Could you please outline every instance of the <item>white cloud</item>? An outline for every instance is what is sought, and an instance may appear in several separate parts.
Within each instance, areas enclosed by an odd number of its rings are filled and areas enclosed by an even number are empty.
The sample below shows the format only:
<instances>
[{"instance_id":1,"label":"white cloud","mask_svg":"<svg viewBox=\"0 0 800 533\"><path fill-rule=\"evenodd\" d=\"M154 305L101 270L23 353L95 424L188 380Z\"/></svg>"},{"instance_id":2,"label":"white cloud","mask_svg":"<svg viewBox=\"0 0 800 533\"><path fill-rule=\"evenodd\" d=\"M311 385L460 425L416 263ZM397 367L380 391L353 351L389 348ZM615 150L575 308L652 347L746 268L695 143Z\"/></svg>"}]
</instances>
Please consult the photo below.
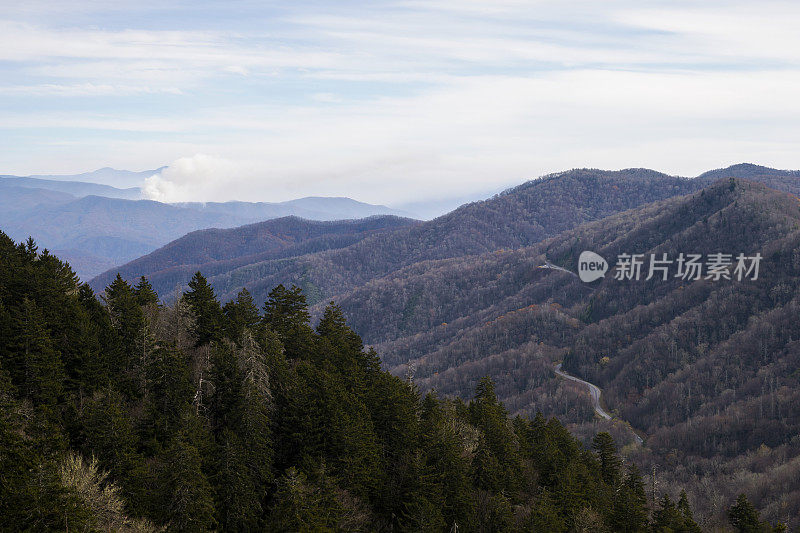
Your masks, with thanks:
<instances>
[{"instance_id":1,"label":"white cloud","mask_svg":"<svg viewBox=\"0 0 800 533\"><path fill-rule=\"evenodd\" d=\"M387 203L494 188L566 168L647 166L685 175L743 160L784 167L797 167L800 70L800 6L789 2L750 3L736 0L702 3L617 0L593 2L403 0L351 8L339 3L309 7L301 2L244 28L222 22L195 29L176 19L174 29L63 27L28 21L0 21L0 60L15 67L19 76L7 76L0 94L37 97L47 105L0 110L0 140L19 149L0 154L0 168L5 172L37 162L27 173L106 166L150 168L175 160L163 173L148 179L145 188L150 197L167 201L200 200L281 200L309 194L346 195L369 201ZM125 103L114 108L63 105L53 97L115 95Z\"/></svg>"},{"instance_id":2,"label":"white cloud","mask_svg":"<svg viewBox=\"0 0 800 533\"><path fill-rule=\"evenodd\" d=\"M244 76L246 76L250 73L248 69L242 66L236 65L231 65L224 68L224 71L227 72Z\"/></svg>"},{"instance_id":3,"label":"white cloud","mask_svg":"<svg viewBox=\"0 0 800 533\"><path fill-rule=\"evenodd\" d=\"M78 84L54 84L22 85L0 86L0 94L12 95L59 96L65 97L74 96L123 96L149 94L166 94L179 95L183 93L178 87L156 87L86 83Z\"/></svg>"},{"instance_id":4,"label":"white cloud","mask_svg":"<svg viewBox=\"0 0 800 533\"><path fill-rule=\"evenodd\" d=\"M223 158L201 154L195 154L194 156L181 158L175 161L159 173L145 179L142 189L145 196L149 199L164 202L195 201L210 201L220 198L219 194L228 187L232 185L238 174L237 165Z\"/></svg>"}]
</instances>

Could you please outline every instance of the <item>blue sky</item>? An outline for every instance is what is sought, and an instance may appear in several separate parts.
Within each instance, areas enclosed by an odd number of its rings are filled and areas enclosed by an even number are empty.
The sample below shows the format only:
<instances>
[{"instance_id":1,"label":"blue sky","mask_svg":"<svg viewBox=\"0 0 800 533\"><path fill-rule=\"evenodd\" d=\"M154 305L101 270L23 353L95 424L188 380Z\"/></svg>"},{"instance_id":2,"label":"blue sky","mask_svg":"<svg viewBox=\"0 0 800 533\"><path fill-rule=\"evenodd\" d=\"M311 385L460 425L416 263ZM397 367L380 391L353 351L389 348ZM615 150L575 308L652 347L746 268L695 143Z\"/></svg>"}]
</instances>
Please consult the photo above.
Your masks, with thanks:
<instances>
[{"instance_id":1,"label":"blue sky","mask_svg":"<svg viewBox=\"0 0 800 533\"><path fill-rule=\"evenodd\" d=\"M136 170L170 166L144 184L151 198L163 200L280 200L307 195L341 195L387 204L495 190L552 172L577 167L619 168L644 166L686 176L741 161L797 169L800 107L800 6L792 2L515 1L263 2L169 2L33 1L4 5L0 21L0 174L75 173L106 166Z\"/></svg>"}]
</instances>

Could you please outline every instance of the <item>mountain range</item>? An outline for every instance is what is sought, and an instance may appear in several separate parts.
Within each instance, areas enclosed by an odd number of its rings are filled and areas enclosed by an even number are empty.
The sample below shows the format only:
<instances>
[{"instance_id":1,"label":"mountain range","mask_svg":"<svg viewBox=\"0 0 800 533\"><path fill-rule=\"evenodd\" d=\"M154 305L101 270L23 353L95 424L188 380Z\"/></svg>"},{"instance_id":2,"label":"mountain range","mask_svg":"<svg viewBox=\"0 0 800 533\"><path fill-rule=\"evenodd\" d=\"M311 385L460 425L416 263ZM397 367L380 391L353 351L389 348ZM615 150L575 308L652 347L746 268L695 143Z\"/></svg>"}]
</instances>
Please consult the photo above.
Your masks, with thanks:
<instances>
[{"instance_id":1,"label":"mountain range","mask_svg":"<svg viewBox=\"0 0 800 533\"><path fill-rule=\"evenodd\" d=\"M606 428L628 446L630 457L645 467L659 470L654 482L669 486L689 485L693 506L721 523L729 478L748 479L745 489L767 515L783 520L800 515L800 418L793 407L800 398L800 334L796 318L800 303L800 213L797 198L749 181L724 179L698 192L633 209L571 230L534 246L417 265L371 282L337 299L354 327L372 342L397 375L412 371L420 388L460 396L484 374L496 380L498 393L513 412L530 415L539 410L572 421L574 432L589 435ZM621 282L609 277L589 286L570 274L537 267L551 261L575 272L579 253L590 249L609 259L624 253L677 257L679 253L762 253L764 260L758 281L686 281L679 279ZM602 387L606 404L619 418L609 422L595 419L590 400L583 388L555 379L552 364L563 359L566 370ZM646 439L644 448L637 445L628 423Z\"/></svg>"},{"instance_id":2,"label":"mountain range","mask_svg":"<svg viewBox=\"0 0 800 533\"><path fill-rule=\"evenodd\" d=\"M402 215L402 212L345 198L310 197L284 202L227 202L168 204L142 199L139 188L121 189L103 184L75 181L71 178L131 180L153 174L158 170L139 173L102 169L91 173L64 177L48 176L34 177L0 176L0 229L17 241L33 237L42 248L47 248L69 262L83 280L87 280L114 266L128 262L194 230L210 228L226 228L291 215L313 220L337 220L362 218L377 215Z\"/></svg>"},{"instance_id":3,"label":"mountain range","mask_svg":"<svg viewBox=\"0 0 800 533\"><path fill-rule=\"evenodd\" d=\"M296 283L304 289L313 304L347 291L402 268L422 261L478 254L505 248L516 248L533 244L583 222L597 219L635 206L687 192L695 186L692 182L647 170L635 169L613 173L583 170L532 181L483 201L471 203L434 220L375 235L347 247L311 254L299 254L291 258L261 259L246 264L232 263L229 269L209 271L210 280L224 299L232 297L243 285L261 302L271 288L281 282ZM143 275L153 279L154 287L160 292L174 289L176 279L169 279L169 286L160 285L160 262L143 259L153 270L140 268L135 264L117 269L129 276ZM166 257L160 251L154 252L169 268L182 261L180 255ZM111 270L90 283L98 289L117 271ZM189 271L180 282L185 284L192 275ZM205 272L203 264L196 268Z\"/></svg>"},{"instance_id":4,"label":"mountain range","mask_svg":"<svg viewBox=\"0 0 800 533\"><path fill-rule=\"evenodd\" d=\"M129 279L148 275L163 295L184 284L194 270L204 271L219 295L229 300L244 286L262 303L277 283L302 286L318 317L325 302L334 298L355 330L382 355L384 365L396 374L411 375L421 389L467 398L482 375L494 378L498 395L512 412L529 415L539 411L570 421L573 433L586 438L606 429L624 444L624 453L649 469L646 481L652 488L687 487L693 508L700 510L707 526L722 523L733 477L769 519L787 521L794 528L800 515L800 419L793 407L800 398L800 355L796 317L800 304L800 173L745 164L713 171L688 179L639 168L613 172L583 169L546 176L427 222L378 219L364 232L325 228L310 232L300 220L282 220L271 225L194 233L119 269ZM588 249L610 260L624 254L730 253L764 256L758 280L658 280L621 282L611 275L589 285L566 273L537 267L551 263L575 272L580 252ZM595 418L591 399L582 385L557 378L552 365L561 360L566 371L600 385L611 422ZM283 223L293 228L292 238L279 244L275 237ZM111 279L114 269L91 282L98 291Z\"/></svg>"},{"instance_id":5,"label":"mountain range","mask_svg":"<svg viewBox=\"0 0 800 533\"><path fill-rule=\"evenodd\" d=\"M584 223L648 203L699 190L722 175L751 179L794 194L800 194L800 181L793 171L781 171L750 164L741 164L726 169L707 172L693 179L671 176L648 169L630 169L619 171L580 169L556 174L530 181L485 200L467 204L434 220L402 228L392 233L376 235L350 246L313 254L307 253L273 259L259 257L251 262L240 260L207 268L203 263L187 262L207 274L223 299L232 297L244 285L261 301L273 286L283 282L297 283L308 293L312 302L321 301L346 292L402 268L428 260L468 256L499 250L528 246ZM129 277L144 275L152 278L157 290L171 292L177 283L187 283L192 274L184 272L183 278L169 278L167 285L160 285L162 264L171 269L183 262L182 256L166 254L158 250L151 259L141 258L135 263L110 270L90 283L98 290L118 271ZM139 261L145 261L148 267L140 268Z\"/></svg>"}]
</instances>

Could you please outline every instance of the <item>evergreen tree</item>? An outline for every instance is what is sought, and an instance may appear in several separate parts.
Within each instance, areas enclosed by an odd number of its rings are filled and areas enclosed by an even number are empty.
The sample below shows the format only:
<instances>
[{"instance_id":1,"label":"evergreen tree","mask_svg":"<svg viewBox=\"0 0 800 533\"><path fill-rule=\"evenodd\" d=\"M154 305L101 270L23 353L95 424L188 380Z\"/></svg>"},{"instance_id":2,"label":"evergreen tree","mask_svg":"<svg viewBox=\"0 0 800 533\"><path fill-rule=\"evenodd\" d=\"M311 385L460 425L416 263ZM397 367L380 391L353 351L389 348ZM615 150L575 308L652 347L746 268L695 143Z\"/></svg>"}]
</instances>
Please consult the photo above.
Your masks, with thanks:
<instances>
[{"instance_id":1,"label":"evergreen tree","mask_svg":"<svg viewBox=\"0 0 800 533\"><path fill-rule=\"evenodd\" d=\"M606 432L600 432L594 438L592 442L592 448L597 454L600 464L602 479L609 485L613 486L619 481L620 477L621 460L617 454L616 445L610 434Z\"/></svg>"},{"instance_id":2,"label":"evergreen tree","mask_svg":"<svg viewBox=\"0 0 800 533\"><path fill-rule=\"evenodd\" d=\"M292 466L278 481L278 485L270 515L268 530L277 532L294 531L302 533L325 532L335 531L338 517L338 510L335 501L331 494L322 492L309 485L304 474Z\"/></svg>"},{"instance_id":3,"label":"evergreen tree","mask_svg":"<svg viewBox=\"0 0 800 533\"><path fill-rule=\"evenodd\" d=\"M235 299L227 303L223 307L223 312L225 316L225 332L227 337L235 342L239 342L246 329L256 335L256 330L259 326L261 322L259 311L251 295L247 289L242 289L237 295Z\"/></svg>"},{"instance_id":4,"label":"evergreen tree","mask_svg":"<svg viewBox=\"0 0 800 533\"><path fill-rule=\"evenodd\" d=\"M594 452L584 447L556 418L510 419L489 378L481 380L469 405L459 399L441 400L431 393L422 400L415 385L383 371L376 351L365 348L336 305L328 305L315 332L309 324L308 309L300 289L275 288L262 318L246 290L222 309L205 279L196 275L188 294L173 305L160 306L146 279L132 287L119 276L108 286L103 306L88 286L79 286L68 266L32 243L17 245L0 232L0 530L153 530L148 520L171 531L371 531L375 530L462 531L569 531L642 530L644 501L641 477L632 465L622 477L613 440L598 435ZM655 531L697 531L685 494L675 506L668 498L654 514ZM747 523L748 506L741 503L731 509L739 523Z\"/></svg>"},{"instance_id":5,"label":"evergreen tree","mask_svg":"<svg viewBox=\"0 0 800 533\"><path fill-rule=\"evenodd\" d=\"M343 313L340 307L333 302L330 302L325 309L317 327L317 333L339 351L352 354L360 354L363 350L363 343L361 338L346 325L346 321Z\"/></svg>"},{"instance_id":6,"label":"evergreen tree","mask_svg":"<svg viewBox=\"0 0 800 533\"><path fill-rule=\"evenodd\" d=\"M702 531L699 525L695 522L693 514L691 510L685 490L682 490L678 501L677 508L683 519L683 530L687 533L701 533Z\"/></svg>"},{"instance_id":7,"label":"evergreen tree","mask_svg":"<svg viewBox=\"0 0 800 533\"><path fill-rule=\"evenodd\" d=\"M544 532L561 533L567 530L564 522L555 503L547 491L544 489L537 499L533 502L528 524L530 529L535 532Z\"/></svg>"},{"instance_id":8,"label":"evergreen tree","mask_svg":"<svg viewBox=\"0 0 800 533\"><path fill-rule=\"evenodd\" d=\"M166 494L167 503L162 520L169 523L169 530L191 532L212 530L216 526L214 502L212 488L202 470L202 463L199 451L184 434L175 439L166 453L166 462L163 467L162 479Z\"/></svg>"},{"instance_id":9,"label":"evergreen tree","mask_svg":"<svg viewBox=\"0 0 800 533\"><path fill-rule=\"evenodd\" d=\"M112 388L97 392L87 403L82 414L82 439L85 456L98 458L103 469L112 472L114 478L120 485L125 498L133 504L132 509L139 514L146 510L148 497L147 490L148 476L143 459L137 450L138 438L132 418L121 395Z\"/></svg>"},{"instance_id":10,"label":"evergreen tree","mask_svg":"<svg viewBox=\"0 0 800 533\"><path fill-rule=\"evenodd\" d=\"M519 445L508 418L507 412L495 393L494 384L490 378L484 377L478 382L474 399L469 405L470 421L482 431L484 438L479 445L474 462L476 480L480 486L490 490L500 491L504 490L512 493L518 489L520 468Z\"/></svg>"},{"instance_id":11,"label":"evergreen tree","mask_svg":"<svg viewBox=\"0 0 800 533\"><path fill-rule=\"evenodd\" d=\"M234 431L224 427L219 437L212 481L216 489L217 511L217 521L221 529L227 531L257 531L262 529L262 519L263 513L262 500L266 487L257 484L248 466L248 443L242 441Z\"/></svg>"},{"instance_id":12,"label":"evergreen tree","mask_svg":"<svg viewBox=\"0 0 800 533\"><path fill-rule=\"evenodd\" d=\"M178 349L171 343L165 343L155 349L147 370L150 387L150 394L147 399L145 419L141 431L143 444L154 453L160 452L164 446L168 445L172 438L181 426L184 413L192 401L195 392L191 379L190 359L183 351Z\"/></svg>"},{"instance_id":13,"label":"evergreen tree","mask_svg":"<svg viewBox=\"0 0 800 533\"><path fill-rule=\"evenodd\" d=\"M787 530L783 524L777 524L774 528L767 521L761 521L759 512L755 508L749 501L745 494L740 494L735 502L728 511L729 522L735 529L738 533L760 533L781 532Z\"/></svg>"},{"instance_id":14,"label":"evergreen tree","mask_svg":"<svg viewBox=\"0 0 800 533\"><path fill-rule=\"evenodd\" d=\"M683 524L683 517L669 496L670 495L664 494L657 509L653 512L652 530L656 533L669 533L682 530Z\"/></svg>"},{"instance_id":15,"label":"evergreen tree","mask_svg":"<svg viewBox=\"0 0 800 533\"><path fill-rule=\"evenodd\" d=\"M22 379L21 388L25 395L37 406L51 411L55 409L62 391L65 377L62 363L58 353L54 349L50 338L43 324L42 316L34 302L25 298L18 312L17 319L16 336L19 349L22 356Z\"/></svg>"},{"instance_id":16,"label":"evergreen tree","mask_svg":"<svg viewBox=\"0 0 800 533\"><path fill-rule=\"evenodd\" d=\"M147 341L147 326L144 313L131 286L118 273L116 278L106 289L104 298L110 315L112 325L117 334L118 344L113 351L110 361L111 376L114 377L120 390L130 398L137 398L144 394L142 386L145 370L143 352L149 350L149 341Z\"/></svg>"},{"instance_id":17,"label":"evergreen tree","mask_svg":"<svg viewBox=\"0 0 800 533\"><path fill-rule=\"evenodd\" d=\"M613 506L609 524L613 530L623 532L639 532L647 530L648 522L647 500L640 471L635 465L629 465L621 484L616 489L613 501Z\"/></svg>"},{"instance_id":18,"label":"evergreen tree","mask_svg":"<svg viewBox=\"0 0 800 533\"><path fill-rule=\"evenodd\" d=\"M306 356L311 353L311 348L313 340L313 331L308 323L310 319L307 302L300 288L295 286L288 290L281 284L271 291L264 307L263 321L266 326L277 334L285 349L287 358L292 359Z\"/></svg>"},{"instance_id":19,"label":"evergreen tree","mask_svg":"<svg viewBox=\"0 0 800 533\"><path fill-rule=\"evenodd\" d=\"M204 345L221 338L221 331L223 323L223 317L222 310L212 288L208 283L206 279L200 272L196 272L188 284L190 290L183 294L183 298L188 304L195 318L193 330L197 346Z\"/></svg>"},{"instance_id":20,"label":"evergreen tree","mask_svg":"<svg viewBox=\"0 0 800 533\"><path fill-rule=\"evenodd\" d=\"M112 340L115 336L108 314L87 284L82 284L78 289L76 310L73 322L75 337L72 343L73 349L62 355L66 375L65 390L79 397L90 396L97 389L109 386L111 377L109 355L106 347L115 343L116 339Z\"/></svg>"},{"instance_id":21,"label":"evergreen tree","mask_svg":"<svg viewBox=\"0 0 800 533\"><path fill-rule=\"evenodd\" d=\"M149 281L142 275L133 290L134 295L138 304L142 307L154 306L158 304L158 296Z\"/></svg>"}]
</instances>

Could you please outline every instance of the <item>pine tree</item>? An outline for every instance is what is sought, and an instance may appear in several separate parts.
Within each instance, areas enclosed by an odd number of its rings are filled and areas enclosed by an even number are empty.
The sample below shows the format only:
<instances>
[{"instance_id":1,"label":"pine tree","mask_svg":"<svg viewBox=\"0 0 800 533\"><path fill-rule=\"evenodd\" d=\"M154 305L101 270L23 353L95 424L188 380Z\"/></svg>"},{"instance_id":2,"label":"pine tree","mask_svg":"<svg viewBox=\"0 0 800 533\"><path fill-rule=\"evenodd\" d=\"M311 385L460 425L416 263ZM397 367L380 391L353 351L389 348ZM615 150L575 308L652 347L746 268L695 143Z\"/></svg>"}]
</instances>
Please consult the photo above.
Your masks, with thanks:
<instances>
[{"instance_id":1,"label":"pine tree","mask_svg":"<svg viewBox=\"0 0 800 533\"><path fill-rule=\"evenodd\" d=\"M683 519L683 531L687 533L701 533L702 531L699 525L696 523L688 501L688 497L684 489L682 490L678 501L677 508Z\"/></svg>"},{"instance_id":2,"label":"pine tree","mask_svg":"<svg viewBox=\"0 0 800 533\"><path fill-rule=\"evenodd\" d=\"M91 517L88 521L90 525L82 526L72 517L65 521L66 530L89 530L91 525L98 530L128 532L155 533L160 530L146 520L133 519L125 514L125 504L118 486L111 481L107 472L100 470L98 462L94 458L90 461L86 461L79 455L70 452L60 463L58 470L60 480L64 487L74 494L77 503L85 507Z\"/></svg>"},{"instance_id":3,"label":"pine tree","mask_svg":"<svg viewBox=\"0 0 800 533\"><path fill-rule=\"evenodd\" d=\"M337 519L335 506L330 505L330 498L325 498L308 485L305 475L292 466L278 481L278 485L268 524L268 530L277 532L294 531L302 533L323 532L334 532Z\"/></svg>"},{"instance_id":4,"label":"pine tree","mask_svg":"<svg viewBox=\"0 0 800 533\"><path fill-rule=\"evenodd\" d=\"M486 488L493 486L492 490L504 490L512 494L518 489L520 469L519 443L508 420L508 414L503 405L497 398L492 380L485 376L478 383L473 401L469 405L470 421L482 431L484 438L479 445L474 462L476 477ZM492 485L499 482L499 486Z\"/></svg>"},{"instance_id":5,"label":"pine tree","mask_svg":"<svg viewBox=\"0 0 800 533\"><path fill-rule=\"evenodd\" d=\"M233 343L227 341L215 345L212 351L211 362L211 369L209 378L213 392L209 401L209 415L211 422L212 431L221 431L224 427L233 427L241 399L241 380Z\"/></svg>"},{"instance_id":6,"label":"pine tree","mask_svg":"<svg viewBox=\"0 0 800 533\"><path fill-rule=\"evenodd\" d=\"M164 522L168 522L170 531L192 532L213 530L216 525L212 488L202 470L201 454L185 434L175 438L166 455L166 461L162 475L163 485L166 490L167 503L163 517Z\"/></svg>"},{"instance_id":7,"label":"pine tree","mask_svg":"<svg viewBox=\"0 0 800 533\"><path fill-rule=\"evenodd\" d=\"M545 532L560 533L567 530L563 519L561 516L558 509L549 493L544 489L539 496L533 503L530 516L528 520L528 524L530 529L535 532Z\"/></svg>"},{"instance_id":8,"label":"pine tree","mask_svg":"<svg viewBox=\"0 0 800 533\"><path fill-rule=\"evenodd\" d=\"M78 288L76 312L72 323L76 335L72 343L73 350L61 355L67 377L66 387L68 394L74 394L79 397L90 396L97 389L109 386L111 378L109 356L107 346L114 343L111 339L115 336L107 311L97 299L91 288L85 283Z\"/></svg>"},{"instance_id":9,"label":"pine tree","mask_svg":"<svg viewBox=\"0 0 800 533\"><path fill-rule=\"evenodd\" d=\"M310 319L307 302L300 288L295 286L288 290L281 284L271 291L264 307L263 321L266 326L277 334L285 349L287 358L293 359L305 356L306 358L310 354L313 340L313 331L308 323Z\"/></svg>"},{"instance_id":10,"label":"pine tree","mask_svg":"<svg viewBox=\"0 0 800 533\"><path fill-rule=\"evenodd\" d=\"M617 487L613 500L613 506L609 524L614 531L627 532L631 533L646 531L648 523L647 500L641 474L637 467L633 464L628 466L622 483Z\"/></svg>"},{"instance_id":11,"label":"pine tree","mask_svg":"<svg viewBox=\"0 0 800 533\"><path fill-rule=\"evenodd\" d=\"M600 432L594 438L592 442L592 448L597 454L600 464L602 479L609 485L613 486L619 481L620 477L621 460L617 454L616 445L610 434L606 432Z\"/></svg>"},{"instance_id":12,"label":"pine tree","mask_svg":"<svg viewBox=\"0 0 800 533\"><path fill-rule=\"evenodd\" d=\"M121 394L112 389L97 392L87 403L82 414L82 436L84 456L97 457L102 468L113 473L115 479L121 487L124 496L132 505L133 511L144 513L148 496L148 473L145 466L145 462L137 450L139 441L131 415Z\"/></svg>"},{"instance_id":13,"label":"pine tree","mask_svg":"<svg viewBox=\"0 0 800 533\"><path fill-rule=\"evenodd\" d=\"M241 440L233 430L224 427L219 437L212 481L216 495L217 522L223 531L261 531L263 511L262 502L267 487L257 483L248 467L248 443Z\"/></svg>"},{"instance_id":14,"label":"pine tree","mask_svg":"<svg viewBox=\"0 0 800 533\"><path fill-rule=\"evenodd\" d=\"M361 338L347 326L342 309L332 301L326 306L317 328L317 333L324 339L330 342L333 346L342 351L353 354L360 354L363 349L363 343Z\"/></svg>"},{"instance_id":15,"label":"pine tree","mask_svg":"<svg viewBox=\"0 0 800 533\"><path fill-rule=\"evenodd\" d=\"M236 418L237 423L234 429L239 436L240 442L246 443L242 457L247 474L251 479L257 495L263 495L273 480L272 469L274 458L271 418L274 408L273 398L265 355L248 332L244 332L242 346L237 351L237 362L239 367L241 384L240 389L241 399L239 403L239 412Z\"/></svg>"},{"instance_id":16,"label":"pine tree","mask_svg":"<svg viewBox=\"0 0 800 533\"><path fill-rule=\"evenodd\" d=\"M206 279L200 272L196 272L188 284L190 290L183 294L183 298L188 304L195 318L193 330L197 347L220 339L223 321L222 310L212 288L208 283Z\"/></svg>"},{"instance_id":17,"label":"pine tree","mask_svg":"<svg viewBox=\"0 0 800 533\"><path fill-rule=\"evenodd\" d=\"M732 505L728 512L729 521L738 533L767 533L773 530L768 523L760 521L760 514L750 502L745 494L740 494L737 498L736 502ZM783 527L779 525L776 530Z\"/></svg>"},{"instance_id":18,"label":"pine tree","mask_svg":"<svg viewBox=\"0 0 800 533\"><path fill-rule=\"evenodd\" d=\"M158 306L151 285L142 279L133 288L119 276L108 286L102 306L87 285L78 286L69 267L31 242L18 245L0 233L0 529L37 530L151 529L142 516L169 530L288 531L457 530L642 531L644 500L641 476L631 465L622 476L613 439L599 434L593 451L582 446L556 418L510 419L489 378L480 381L473 401L440 400L432 393L421 400L416 386L382 370L380 360L346 324L340 307L328 305L315 332L309 325L308 307L299 289L275 288L262 318L246 290L222 309L205 279L196 275L189 293L171 306ZM667 497L654 514L654 531L698 531L684 493L676 506ZM752 505L734 505L731 515L744 524Z\"/></svg>"},{"instance_id":19,"label":"pine tree","mask_svg":"<svg viewBox=\"0 0 800 533\"><path fill-rule=\"evenodd\" d=\"M149 282L144 276L141 276L137 284L133 289L134 295L138 304L142 307L154 306L158 304L158 295Z\"/></svg>"},{"instance_id":20,"label":"pine tree","mask_svg":"<svg viewBox=\"0 0 800 533\"><path fill-rule=\"evenodd\" d=\"M437 458L425 455L422 466L417 454L419 445L420 427L418 418L419 398L417 391L413 386L384 372L377 371L366 375L358 392L364 404L369 411L376 437L380 447L381 469L382 474L378 482L378 494L374 499L378 512L387 517L399 516L404 513L403 504L407 497L419 489L418 474L430 479L439 476L441 466L432 464ZM467 466L462 472L451 472L454 481L463 476L468 476L468 461ZM448 488L443 487L444 507L448 507L447 496ZM434 443L426 441L431 447L435 447ZM419 468L428 469L420 474ZM435 433L435 429L431 427L430 432ZM422 446L429 451L434 450ZM449 512L443 508L443 513Z\"/></svg>"},{"instance_id":21,"label":"pine tree","mask_svg":"<svg viewBox=\"0 0 800 533\"><path fill-rule=\"evenodd\" d=\"M664 494L658 507L653 514L652 529L654 533L671 533L676 531L680 531L683 526L683 517L669 496Z\"/></svg>"},{"instance_id":22,"label":"pine tree","mask_svg":"<svg viewBox=\"0 0 800 533\"><path fill-rule=\"evenodd\" d=\"M22 356L23 376L21 389L27 397L33 401L36 406L46 409L53 414L62 392L65 377L62 363L58 353L54 349L50 338L45 329L40 311L34 302L25 298L18 312L16 334L18 346Z\"/></svg>"},{"instance_id":23,"label":"pine tree","mask_svg":"<svg viewBox=\"0 0 800 533\"><path fill-rule=\"evenodd\" d=\"M225 316L225 334L231 340L238 343L247 329L254 334L261 323L261 319L258 308L255 303L250 292L243 288L237 295L235 299L226 303L223 307L223 312Z\"/></svg>"},{"instance_id":24,"label":"pine tree","mask_svg":"<svg viewBox=\"0 0 800 533\"><path fill-rule=\"evenodd\" d=\"M195 391L191 379L190 358L181 350L176 348L173 343L165 344L154 349L147 371L150 389L150 393L147 399L145 421L142 425L142 437L146 446L155 452L160 451L162 447L170 442L171 437L180 429L185 410L192 401Z\"/></svg>"},{"instance_id":25,"label":"pine tree","mask_svg":"<svg viewBox=\"0 0 800 533\"><path fill-rule=\"evenodd\" d=\"M112 325L117 333L119 345L110 361L111 375L115 378L120 390L131 398L141 397L144 393L142 385L145 369L143 352L149 349L147 337L147 325L144 313L131 286L118 273L116 278L106 289L104 298L110 315Z\"/></svg>"}]
</instances>

